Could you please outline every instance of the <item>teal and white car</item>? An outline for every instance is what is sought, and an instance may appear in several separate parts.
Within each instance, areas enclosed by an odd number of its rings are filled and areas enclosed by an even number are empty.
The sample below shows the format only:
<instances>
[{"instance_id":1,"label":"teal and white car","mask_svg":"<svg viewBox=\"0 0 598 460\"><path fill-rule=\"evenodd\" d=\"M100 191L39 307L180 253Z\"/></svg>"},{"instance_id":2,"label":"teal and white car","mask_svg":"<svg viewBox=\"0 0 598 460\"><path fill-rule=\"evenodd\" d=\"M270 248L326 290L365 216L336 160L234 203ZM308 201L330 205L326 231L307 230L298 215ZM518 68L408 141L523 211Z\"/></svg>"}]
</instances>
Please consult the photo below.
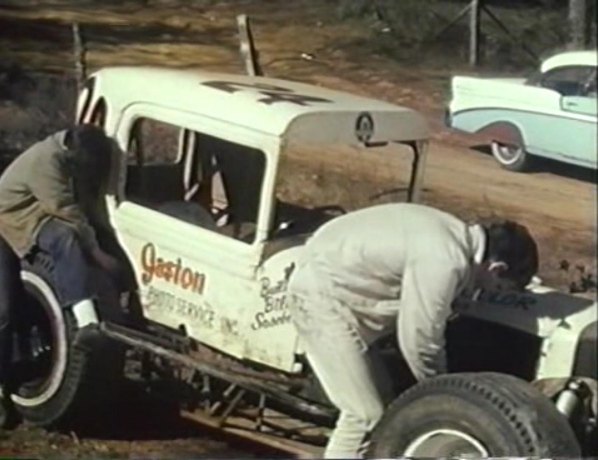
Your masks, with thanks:
<instances>
[{"instance_id":1,"label":"teal and white car","mask_svg":"<svg viewBox=\"0 0 598 460\"><path fill-rule=\"evenodd\" d=\"M575 51L558 54L544 61L539 72L529 78L476 78L456 75L452 80L452 96L446 118L447 125L461 131L481 134L491 141L493 155L504 168L516 171L524 171L536 155L588 168L597 168L597 105L596 73L598 54L594 51Z\"/></svg>"}]
</instances>

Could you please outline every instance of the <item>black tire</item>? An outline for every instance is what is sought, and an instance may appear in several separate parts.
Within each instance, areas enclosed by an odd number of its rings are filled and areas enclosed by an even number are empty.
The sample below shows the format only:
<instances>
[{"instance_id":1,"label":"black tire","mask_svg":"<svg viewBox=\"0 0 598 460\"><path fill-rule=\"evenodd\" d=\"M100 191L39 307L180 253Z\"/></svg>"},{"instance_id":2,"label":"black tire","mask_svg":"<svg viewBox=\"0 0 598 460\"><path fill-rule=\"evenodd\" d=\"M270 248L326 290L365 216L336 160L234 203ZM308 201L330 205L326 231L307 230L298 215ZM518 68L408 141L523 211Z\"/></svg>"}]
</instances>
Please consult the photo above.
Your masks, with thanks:
<instances>
[{"instance_id":1,"label":"black tire","mask_svg":"<svg viewBox=\"0 0 598 460\"><path fill-rule=\"evenodd\" d=\"M20 329L21 339L25 336L29 337L33 327L39 336L36 341L43 344L41 358L37 357L25 367L16 367L17 381L11 397L15 408L22 418L34 425L45 427L70 427L80 424L83 417L97 417L107 411L107 402L112 400L120 389L124 359L124 349L119 345L104 338L95 341L93 348L73 343L78 329L72 312L61 307L51 286L51 264L38 257L34 263L23 267L22 275L27 295L27 307L30 313L25 329Z\"/></svg>"},{"instance_id":2,"label":"black tire","mask_svg":"<svg viewBox=\"0 0 598 460\"><path fill-rule=\"evenodd\" d=\"M372 434L368 457L374 458L425 457L458 458L468 454L478 457L531 457L551 458L558 457L579 457L581 453L579 444L566 418L557 411L551 401L525 381L508 375L492 373L474 373L470 374L449 374L419 383L404 393L390 406Z\"/></svg>"},{"instance_id":3,"label":"black tire","mask_svg":"<svg viewBox=\"0 0 598 460\"><path fill-rule=\"evenodd\" d=\"M524 147L520 145L516 145L506 144L495 141L493 141L491 145L491 150L494 157L501 166L501 167L510 171L519 172L524 172L529 170L532 163L532 159L529 154L525 151Z\"/></svg>"}]
</instances>

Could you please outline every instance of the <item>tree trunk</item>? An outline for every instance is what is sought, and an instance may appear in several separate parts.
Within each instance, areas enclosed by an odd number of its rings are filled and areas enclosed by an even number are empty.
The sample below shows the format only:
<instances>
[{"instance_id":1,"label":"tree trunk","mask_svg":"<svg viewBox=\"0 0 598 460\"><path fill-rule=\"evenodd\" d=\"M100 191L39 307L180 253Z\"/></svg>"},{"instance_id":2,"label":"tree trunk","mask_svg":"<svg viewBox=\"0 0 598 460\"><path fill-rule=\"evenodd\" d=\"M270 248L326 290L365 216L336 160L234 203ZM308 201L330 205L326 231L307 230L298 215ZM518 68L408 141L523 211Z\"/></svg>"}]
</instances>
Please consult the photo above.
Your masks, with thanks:
<instances>
[{"instance_id":1,"label":"tree trunk","mask_svg":"<svg viewBox=\"0 0 598 460\"><path fill-rule=\"evenodd\" d=\"M597 20L596 16L598 12L597 0L589 0L587 7L586 14L586 29L588 32L588 36L586 44L589 48L596 48L597 44Z\"/></svg>"},{"instance_id":2,"label":"tree trunk","mask_svg":"<svg viewBox=\"0 0 598 460\"><path fill-rule=\"evenodd\" d=\"M472 0L470 4L470 43L469 60L470 66L474 67L477 66L479 59L480 24L481 2L480 0Z\"/></svg>"},{"instance_id":3,"label":"tree trunk","mask_svg":"<svg viewBox=\"0 0 598 460\"><path fill-rule=\"evenodd\" d=\"M586 30L586 15L587 9L586 0L569 0L569 38L570 36L569 45L571 49L580 49L585 47L587 35Z\"/></svg>"}]
</instances>

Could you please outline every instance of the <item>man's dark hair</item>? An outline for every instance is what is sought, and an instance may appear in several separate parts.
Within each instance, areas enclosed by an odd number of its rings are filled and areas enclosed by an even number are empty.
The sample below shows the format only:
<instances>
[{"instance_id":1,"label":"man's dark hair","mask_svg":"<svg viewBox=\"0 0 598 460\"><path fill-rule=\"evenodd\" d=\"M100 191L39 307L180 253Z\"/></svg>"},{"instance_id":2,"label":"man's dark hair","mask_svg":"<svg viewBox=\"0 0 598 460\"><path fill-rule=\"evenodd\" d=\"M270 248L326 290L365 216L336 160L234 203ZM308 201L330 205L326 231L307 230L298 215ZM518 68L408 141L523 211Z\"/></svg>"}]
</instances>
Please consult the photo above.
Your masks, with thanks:
<instances>
[{"instance_id":1,"label":"man's dark hair","mask_svg":"<svg viewBox=\"0 0 598 460\"><path fill-rule=\"evenodd\" d=\"M89 124L83 124L75 126L68 130L65 139L65 145L72 154L71 158L73 162L77 167L84 168L90 168L101 174L107 172L109 166L112 147L110 139L106 135L102 128Z\"/></svg>"},{"instance_id":2,"label":"man's dark hair","mask_svg":"<svg viewBox=\"0 0 598 460\"><path fill-rule=\"evenodd\" d=\"M519 288L524 288L531 280L538 270L539 261L537 245L533 238L526 227L510 220L491 224L486 227L488 238L487 258L492 262L504 262L508 265L508 269L500 276L515 282Z\"/></svg>"},{"instance_id":3,"label":"man's dark hair","mask_svg":"<svg viewBox=\"0 0 598 460\"><path fill-rule=\"evenodd\" d=\"M75 126L67 131L64 141L65 146L68 150L68 157L74 176L78 179L77 183L77 187L80 193L95 195L101 192L108 182L111 168L112 154L112 140L106 136L103 130L97 126L85 124Z\"/></svg>"}]
</instances>

